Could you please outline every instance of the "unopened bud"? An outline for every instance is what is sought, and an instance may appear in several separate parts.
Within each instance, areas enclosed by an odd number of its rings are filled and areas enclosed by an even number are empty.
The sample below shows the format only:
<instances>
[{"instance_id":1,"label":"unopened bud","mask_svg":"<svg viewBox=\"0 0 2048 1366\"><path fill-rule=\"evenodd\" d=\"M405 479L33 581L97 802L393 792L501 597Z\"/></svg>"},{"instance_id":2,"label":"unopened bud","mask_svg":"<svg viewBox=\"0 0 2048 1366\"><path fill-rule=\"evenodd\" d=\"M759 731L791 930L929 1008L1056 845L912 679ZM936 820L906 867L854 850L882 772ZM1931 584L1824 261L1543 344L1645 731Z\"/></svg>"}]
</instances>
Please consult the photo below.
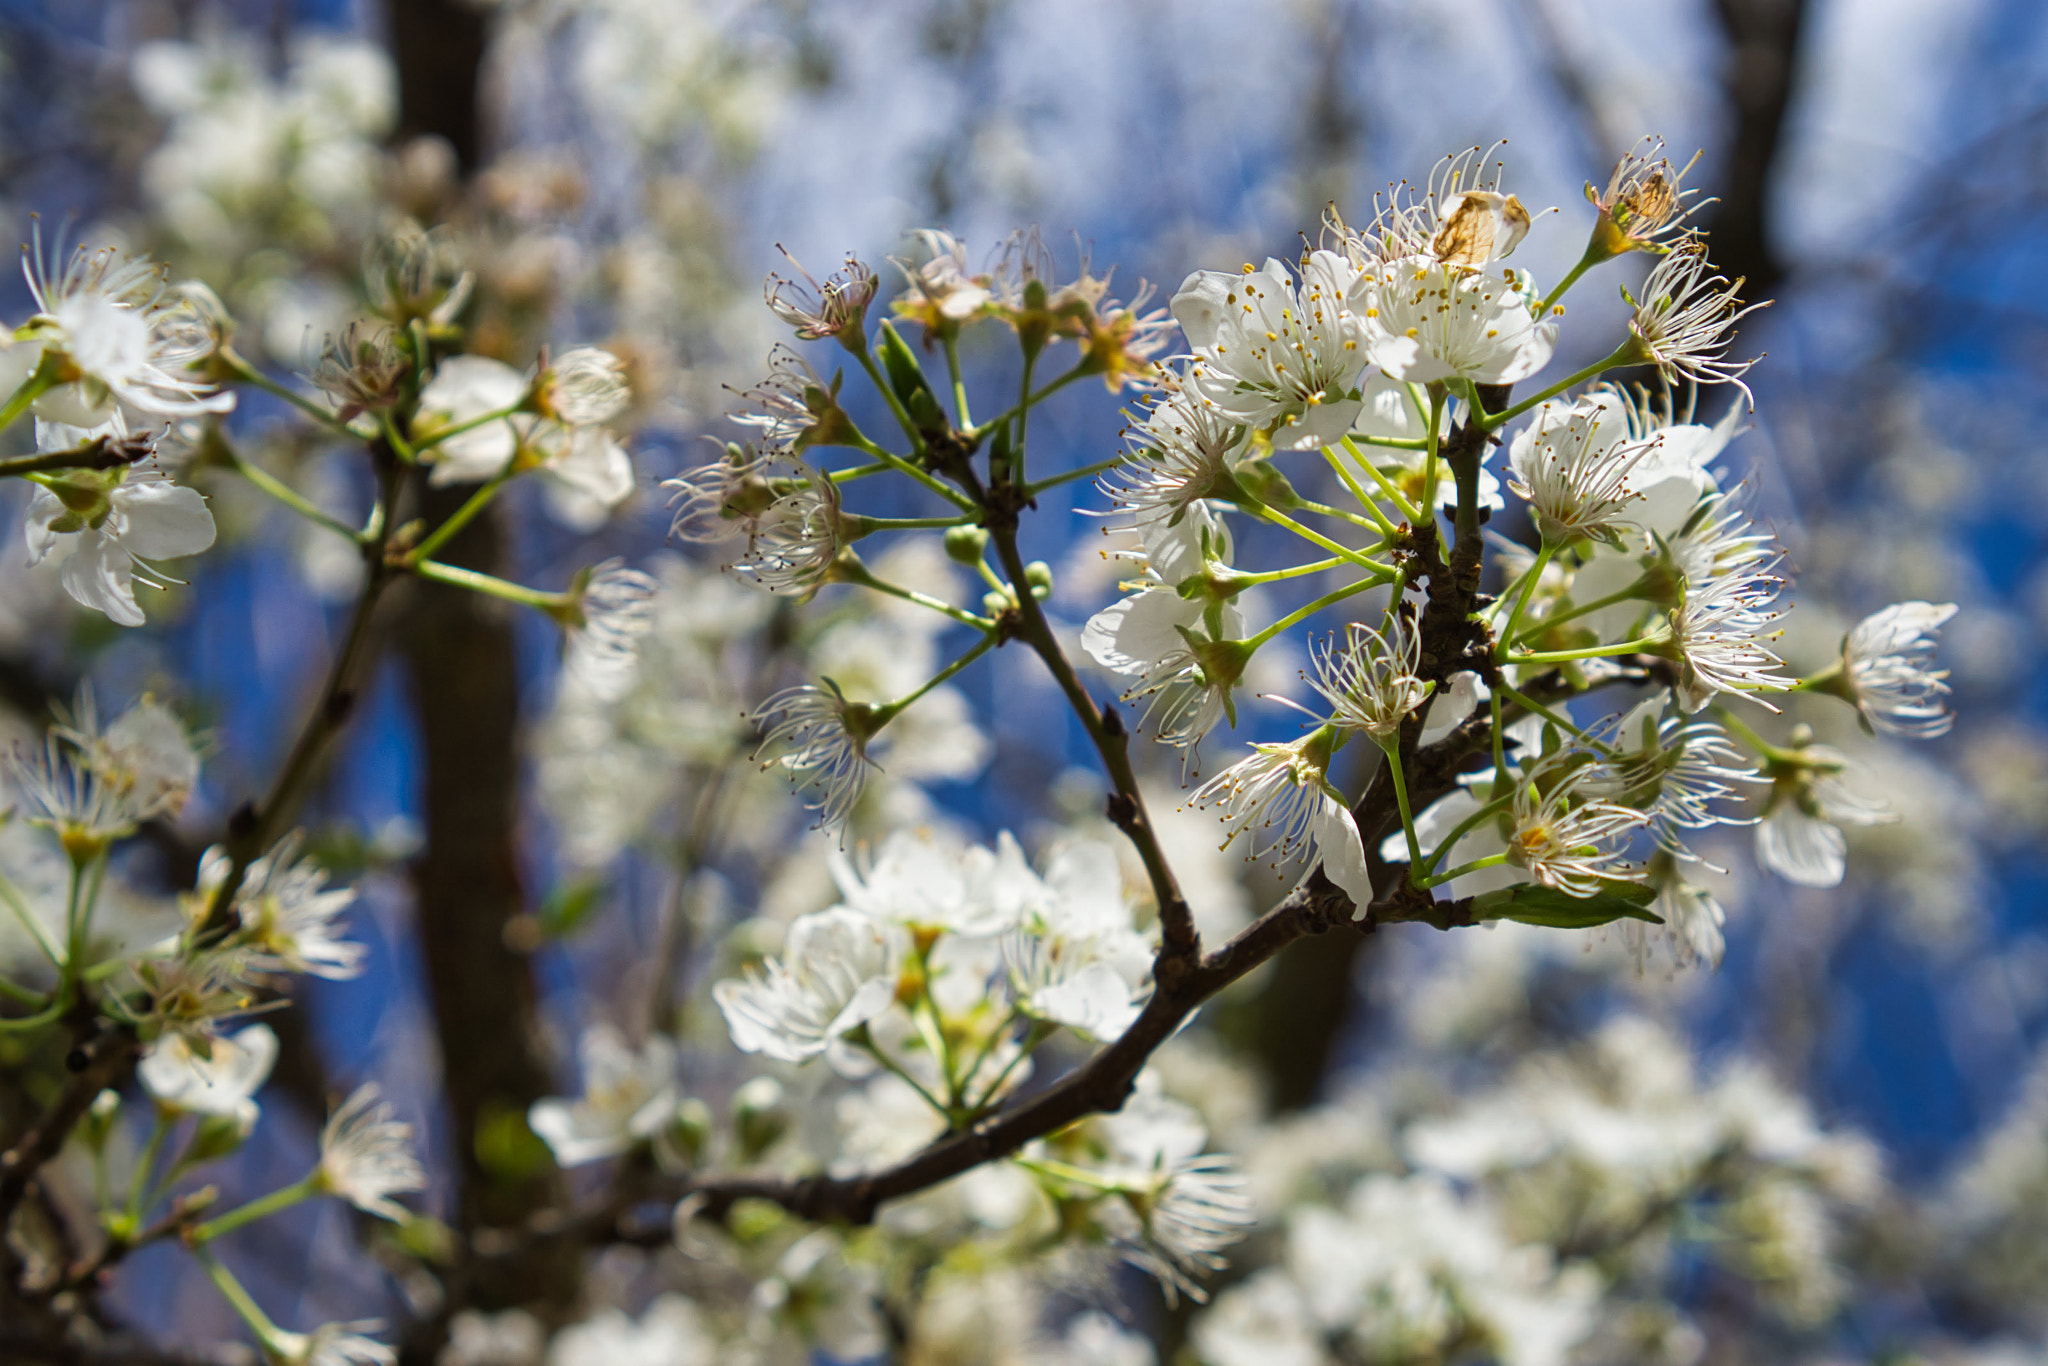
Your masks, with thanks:
<instances>
[{"instance_id":1,"label":"unopened bud","mask_svg":"<svg viewBox=\"0 0 2048 1366\"><path fill-rule=\"evenodd\" d=\"M1034 599L1042 601L1049 597L1053 589L1053 577L1051 567L1045 561L1031 561L1026 567L1025 580Z\"/></svg>"},{"instance_id":2,"label":"unopened bud","mask_svg":"<svg viewBox=\"0 0 2048 1366\"><path fill-rule=\"evenodd\" d=\"M118 1093L111 1089L102 1089L90 1105L80 1127L80 1134L90 1151L97 1152L102 1150L118 1114L121 1102Z\"/></svg>"},{"instance_id":3,"label":"unopened bud","mask_svg":"<svg viewBox=\"0 0 2048 1366\"><path fill-rule=\"evenodd\" d=\"M958 563L968 566L979 564L983 559L989 539L988 533L978 526L960 526L947 529L944 535L944 549L949 558Z\"/></svg>"},{"instance_id":4,"label":"unopened bud","mask_svg":"<svg viewBox=\"0 0 2048 1366\"><path fill-rule=\"evenodd\" d=\"M733 1121L740 1154L744 1161L757 1160L786 1133L789 1125L784 1088L773 1077L755 1077L739 1088L733 1096Z\"/></svg>"},{"instance_id":5,"label":"unopened bud","mask_svg":"<svg viewBox=\"0 0 2048 1366\"><path fill-rule=\"evenodd\" d=\"M715 1121L709 1106L700 1099L692 1097L681 1101L661 1133L662 1140L687 1168L694 1169L701 1166L709 1135Z\"/></svg>"},{"instance_id":6,"label":"unopened bud","mask_svg":"<svg viewBox=\"0 0 2048 1366\"><path fill-rule=\"evenodd\" d=\"M232 1154L240 1148L253 1130L256 1113L253 1105L236 1114L204 1116L182 1161L189 1166L218 1160Z\"/></svg>"}]
</instances>

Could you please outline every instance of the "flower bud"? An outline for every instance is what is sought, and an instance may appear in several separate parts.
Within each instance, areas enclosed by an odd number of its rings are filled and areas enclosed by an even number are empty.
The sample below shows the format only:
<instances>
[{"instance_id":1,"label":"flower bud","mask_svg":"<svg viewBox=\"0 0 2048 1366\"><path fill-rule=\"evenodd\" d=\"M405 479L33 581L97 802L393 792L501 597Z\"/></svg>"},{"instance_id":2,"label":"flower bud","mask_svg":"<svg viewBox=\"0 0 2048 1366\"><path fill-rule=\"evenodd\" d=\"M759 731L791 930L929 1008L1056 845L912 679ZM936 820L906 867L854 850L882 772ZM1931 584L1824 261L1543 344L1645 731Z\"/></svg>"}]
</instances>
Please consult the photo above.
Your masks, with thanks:
<instances>
[{"instance_id":1,"label":"flower bud","mask_svg":"<svg viewBox=\"0 0 2048 1366\"><path fill-rule=\"evenodd\" d=\"M772 1077L760 1076L742 1085L733 1095L733 1123L742 1161L757 1160L787 1132L789 1123L784 1087Z\"/></svg>"},{"instance_id":2,"label":"flower bud","mask_svg":"<svg viewBox=\"0 0 2048 1366\"><path fill-rule=\"evenodd\" d=\"M1053 577L1051 567L1045 561L1039 560L1028 563L1025 572L1026 582L1033 597L1038 600L1043 601L1049 597L1053 589Z\"/></svg>"},{"instance_id":3,"label":"flower bud","mask_svg":"<svg viewBox=\"0 0 2048 1366\"><path fill-rule=\"evenodd\" d=\"M103 1089L92 1102L80 1126L79 1132L88 1149L96 1153L102 1151L118 1115L121 1103L119 1094L111 1089Z\"/></svg>"},{"instance_id":4,"label":"flower bud","mask_svg":"<svg viewBox=\"0 0 2048 1366\"><path fill-rule=\"evenodd\" d=\"M958 563L970 567L979 564L984 557L990 536L984 529L976 526L960 526L947 529L944 535L944 549L949 558Z\"/></svg>"},{"instance_id":5,"label":"flower bud","mask_svg":"<svg viewBox=\"0 0 2048 1366\"><path fill-rule=\"evenodd\" d=\"M252 1133L257 1114L253 1106L225 1115L209 1115L202 1117L183 1161L184 1165L195 1166L221 1159L237 1151Z\"/></svg>"},{"instance_id":6,"label":"flower bud","mask_svg":"<svg viewBox=\"0 0 2048 1366\"><path fill-rule=\"evenodd\" d=\"M681 1101L665 1127L659 1132L658 1139L683 1162L685 1167L693 1169L701 1166L709 1135L714 1124L714 1117L709 1107L701 1099L690 1097Z\"/></svg>"}]
</instances>

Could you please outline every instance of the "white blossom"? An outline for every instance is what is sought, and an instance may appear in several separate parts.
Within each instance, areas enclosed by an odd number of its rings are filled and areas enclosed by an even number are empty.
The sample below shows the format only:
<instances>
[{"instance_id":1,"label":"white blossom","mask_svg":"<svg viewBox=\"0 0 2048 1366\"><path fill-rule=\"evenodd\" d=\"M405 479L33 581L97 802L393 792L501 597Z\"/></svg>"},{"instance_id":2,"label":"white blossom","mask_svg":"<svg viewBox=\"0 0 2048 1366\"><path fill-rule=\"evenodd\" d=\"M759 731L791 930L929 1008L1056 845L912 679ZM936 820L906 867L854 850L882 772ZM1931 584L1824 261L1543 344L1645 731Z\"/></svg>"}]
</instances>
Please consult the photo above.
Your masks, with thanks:
<instances>
[{"instance_id":1,"label":"white blossom","mask_svg":"<svg viewBox=\"0 0 2048 1366\"><path fill-rule=\"evenodd\" d=\"M349 1330L360 1327L377 1327L374 1323L341 1324L328 1322L306 1335L273 1328L268 1335L271 1350L289 1366L395 1366L398 1357L391 1347Z\"/></svg>"},{"instance_id":2,"label":"white blossom","mask_svg":"<svg viewBox=\"0 0 2048 1366\"><path fill-rule=\"evenodd\" d=\"M1126 701L1146 700L1142 721L1161 739L1190 752L1229 713L1246 658L1230 645L1246 631L1246 620L1235 598L1214 604L1202 596L1182 597L1176 588L1186 577L1203 572L1208 562L1228 563L1232 546L1226 525L1199 502L1177 520L1160 511L1136 523L1143 542L1144 577L1125 583L1128 595L1095 614L1082 628L1081 646L1100 667L1133 681L1122 694Z\"/></svg>"},{"instance_id":3,"label":"white blossom","mask_svg":"<svg viewBox=\"0 0 2048 1366\"><path fill-rule=\"evenodd\" d=\"M1362 280L1358 268L1337 252L1317 249L1302 261L1299 282L1277 258L1235 275L1205 271L1189 275L1170 305L1194 353L1185 382L1194 395L1245 427L1269 433L1276 448L1301 450L1334 442L1348 432L1360 409L1359 380L1366 361L1349 301Z\"/></svg>"},{"instance_id":4,"label":"white blossom","mask_svg":"<svg viewBox=\"0 0 2048 1366\"><path fill-rule=\"evenodd\" d=\"M467 427L428 445L421 457L431 463L430 483L437 486L487 480L505 474L521 456L550 477L550 503L562 520L579 529L591 529L631 495L634 485L630 458L601 420L587 422L570 420L622 409L626 397L616 358L592 348L580 348L566 380L549 370L531 378L493 358L462 354L443 360L420 395L416 440L431 440L438 432ZM481 421L495 413L505 414L496 420Z\"/></svg>"},{"instance_id":5,"label":"white blossom","mask_svg":"<svg viewBox=\"0 0 2048 1366\"><path fill-rule=\"evenodd\" d=\"M1773 788L1755 835L1756 854L1760 863L1797 885L1824 889L1839 885L1846 872L1846 842L1841 826L1877 826L1899 820L1896 812L1883 801L1862 795L1844 778L1850 767L1847 756L1829 746L1808 744L1785 761L1772 764Z\"/></svg>"},{"instance_id":6,"label":"white blossom","mask_svg":"<svg viewBox=\"0 0 2048 1366\"><path fill-rule=\"evenodd\" d=\"M1944 700L1949 691L1946 671L1933 668L1936 633L1958 611L1955 605L1914 601L1894 604L1864 619L1849 633L1843 648L1842 672L1852 700L1873 731L1927 740L1948 733L1955 719Z\"/></svg>"},{"instance_id":7,"label":"white blossom","mask_svg":"<svg viewBox=\"0 0 2048 1366\"><path fill-rule=\"evenodd\" d=\"M78 704L56 732L79 750L79 760L131 806L138 819L175 818L197 785L200 769L199 751L177 714L147 695L102 729L90 690L82 690Z\"/></svg>"},{"instance_id":8,"label":"white blossom","mask_svg":"<svg viewBox=\"0 0 2048 1366\"><path fill-rule=\"evenodd\" d=\"M985 310L992 303L991 275L968 273L965 246L951 234L937 229L917 229L911 234L923 249L926 259L915 265L905 258L889 257L903 273L913 293L896 300L892 306L896 312L935 330L953 329Z\"/></svg>"},{"instance_id":9,"label":"white blossom","mask_svg":"<svg viewBox=\"0 0 2048 1366\"><path fill-rule=\"evenodd\" d=\"M1699 153L1682 168L1675 168L1664 155L1664 142L1647 135L1619 160L1604 192L1596 192L1589 182L1584 191L1600 215L1591 250L1609 256L1632 250L1664 251L1663 239L1683 231L1687 218L1713 200L1687 203L1699 190L1682 188L1683 177L1699 159Z\"/></svg>"},{"instance_id":10,"label":"white blossom","mask_svg":"<svg viewBox=\"0 0 2048 1366\"><path fill-rule=\"evenodd\" d=\"M1224 1267L1223 1250L1241 1240L1256 1220L1243 1176L1232 1158L1205 1151L1207 1130L1191 1107L1163 1096L1142 1081L1137 1092L1119 1112L1101 1117L1095 1127L1107 1150L1096 1174L1122 1191L1124 1203L1105 1202L1096 1215L1123 1244L1126 1259L1157 1277L1170 1298L1177 1290L1199 1303L1208 1297L1192 1278Z\"/></svg>"},{"instance_id":11,"label":"white blossom","mask_svg":"<svg viewBox=\"0 0 2048 1366\"><path fill-rule=\"evenodd\" d=\"M43 263L38 225L33 248L24 251L24 271L38 310L26 326L33 343L58 362L59 382L35 400L38 416L77 428L93 428L117 418L123 408L141 415L168 417L231 411L235 396L218 392L192 369L213 349L213 338L192 305L165 285L165 267L144 259L128 259L116 248L76 249L58 276ZM34 368L26 347L10 347L8 371L20 371L17 385Z\"/></svg>"},{"instance_id":12,"label":"white blossom","mask_svg":"<svg viewBox=\"0 0 2048 1366\"><path fill-rule=\"evenodd\" d=\"M840 907L799 918L790 927L783 955L768 959L744 978L720 980L712 991L738 1049L792 1063L812 1059L877 1017L894 1002L902 936L857 911Z\"/></svg>"},{"instance_id":13,"label":"white blossom","mask_svg":"<svg viewBox=\"0 0 2048 1366\"><path fill-rule=\"evenodd\" d=\"M161 1106L176 1112L234 1118L245 1133L252 1129L259 1113L253 1097L268 1078L278 1056L278 1040L269 1026L256 1022L231 1035L216 1036L210 1040L210 1057L202 1055L183 1033L167 1033L151 1044L136 1067L144 1087Z\"/></svg>"},{"instance_id":14,"label":"white blossom","mask_svg":"<svg viewBox=\"0 0 2048 1366\"><path fill-rule=\"evenodd\" d=\"M1533 421L1519 432L1511 446L1509 487L1530 504L1544 542L1560 546L1585 536L1619 546L1622 527L1634 528L1633 506L1640 498L1633 484L1634 471L1662 444L1659 436L1630 440L1618 432L1599 403L1583 398L1568 406L1542 405Z\"/></svg>"},{"instance_id":15,"label":"white blossom","mask_svg":"<svg viewBox=\"0 0 2048 1366\"><path fill-rule=\"evenodd\" d=\"M874 271L849 253L841 269L819 282L779 243L777 248L801 278L801 282L771 272L764 281L764 298L771 311L795 329L800 339L815 340L832 337L857 346L861 339L866 310L876 294L879 282Z\"/></svg>"},{"instance_id":16,"label":"white blossom","mask_svg":"<svg viewBox=\"0 0 2048 1366\"><path fill-rule=\"evenodd\" d=\"M812 1351L837 1360L856 1360L874 1357L883 1351L886 1341L880 1309L881 1279L874 1269L849 1260L840 1234L821 1228L796 1241L778 1260L773 1275L757 1283L748 1309L755 1337L767 1338L776 1327L794 1334Z\"/></svg>"},{"instance_id":17,"label":"white blossom","mask_svg":"<svg viewBox=\"0 0 2048 1366\"><path fill-rule=\"evenodd\" d=\"M622 560L612 559L596 566L582 585L576 606L582 622L570 635L562 666L567 682L598 701L616 701L632 687L638 670L640 640L653 628L657 582L646 573L626 567Z\"/></svg>"},{"instance_id":18,"label":"white blossom","mask_svg":"<svg viewBox=\"0 0 2048 1366\"><path fill-rule=\"evenodd\" d=\"M1220 803L1228 832L1225 845L1252 831L1248 857L1266 857L1277 867L1306 859L1303 877L1320 865L1329 879L1347 893L1361 911L1373 901L1373 892L1363 853L1361 839L1347 802L1326 776L1335 734L1326 726L1294 743L1252 745L1253 753L1202 785L1189 797L1190 805L1203 808Z\"/></svg>"},{"instance_id":19,"label":"white blossom","mask_svg":"<svg viewBox=\"0 0 2048 1366\"><path fill-rule=\"evenodd\" d=\"M1760 303L1740 306L1737 293L1742 281L1732 283L1712 272L1703 245L1695 239L1675 244L1652 271L1628 326L1641 359L1657 365L1672 384L1681 375L1699 384L1732 383L1749 392L1741 377L1755 362L1731 362L1724 357L1736 321L1766 305Z\"/></svg>"},{"instance_id":20,"label":"white blossom","mask_svg":"<svg viewBox=\"0 0 2048 1366\"><path fill-rule=\"evenodd\" d=\"M1547 366L1556 345L1556 324L1533 319L1534 293L1525 278L1511 271L1498 274L1438 262L1433 257L1415 256L1386 262L1375 269L1366 303L1361 308L1363 342L1372 362L1392 378L1409 383L1426 383L1459 378L1482 384L1513 384Z\"/></svg>"},{"instance_id":21,"label":"white blossom","mask_svg":"<svg viewBox=\"0 0 2048 1366\"><path fill-rule=\"evenodd\" d=\"M382 1099L375 1083L358 1087L332 1114L321 1132L318 1180L322 1188L366 1212L394 1222L404 1222L410 1214L390 1197L427 1189L426 1173L413 1150L413 1126L397 1119L392 1106Z\"/></svg>"},{"instance_id":22,"label":"white blossom","mask_svg":"<svg viewBox=\"0 0 2048 1366\"><path fill-rule=\"evenodd\" d=\"M1591 765L1575 767L1552 783L1544 783L1540 767L1515 789L1511 830L1506 849L1509 864L1524 870L1539 883L1578 897L1590 897L1600 892L1603 879L1632 876L1634 870L1621 862L1629 835L1649 822L1650 813L1587 797L1581 790L1599 771ZM1547 766L1562 767L1566 757L1549 760Z\"/></svg>"},{"instance_id":23,"label":"white blossom","mask_svg":"<svg viewBox=\"0 0 2048 1366\"><path fill-rule=\"evenodd\" d=\"M1761 690L1783 690L1792 682L1776 671L1783 661L1762 643L1778 634L1773 628L1779 615L1773 605L1781 580L1751 565L1739 565L1702 583L1686 583L1684 602L1668 616L1668 638L1652 648L1677 665L1676 692L1688 711L1697 711L1717 692L1750 698L1769 708L1755 693Z\"/></svg>"},{"instance_id":24,"label":"white blossom","mask_svg":"<svg viewBox=\"0 0 2048 1366\"><path fill-rule=\"evenodd\" d=\"M637 1321L618 1309L604 1309L561 1330L549 1346L546 1366L714 1366L721 1359L718 1343L705 1326L696 1303L681 1295L670 1293L656 1298Z\"/></svg>"},{"instance_id":25,"label":"white blossom","mask_svg":"<svg viewBox=\"0 0 2048 1366\"><path fill-rule=\"evenodd\" d=\"M30 564L40 564L61 544L69 545L59 573L64 589L74 600L125 626L140 626L146 620L133 592L136 581L159 588L175 581L149 562L198 554L215 541L215 523L202 495L153 471L125 468L103 473L69 472L58 487L41 487L23 517ZM67 436L56 449L73 444Z\"/></svg>"},{"instance_id":26,"label":"white blossom","mask_svg":"<svg viewBox=\"0 0 2048 1366\"><path fill-rule=\"evenodd\" d=\"M1431 686L1415 676L1419 666L1420 637L1404 616L1396 615L1385 634L1356 621L1347 625L1341 649L1334 635L1315 647L1313 687L1331 704L1334 724L1361 730L1383 746L1397 734L1401 721L1427 697Z\"/></svg>"},{"instance_id":27,"label":"white blossom","mask_svg":"<svg viewBox=\"0 0 2048 1366\"><path fill-rule=\"evenodd\" d=\"M622 1153L636 1142L650 1137L670 1119L680 1098L675 1079L676 1052L673 1044L661 1034L651 1034L637 1050L629 1047L618 1031L601 1023L585 1030L579 1048L584 1090L578 1099L544 1098L529 1107L529 1126L548 1144L560 1166L574 1166Z\"/></svg>"},{"instance_id":28,"label":"white blossom","mask_svg":"<svg viewBox=\"0 0 2048 1366\"><path fill-rule=\"evenodd\" d=\"M743 582L773 594L798 597L825 583L847 538L838 485L826 475L798 462L799 474L794 487L776 497L760 513L749 531L746 551L727 567Z\"/></svg>"},{"instance_id":29,"label":"white blossom","mask_svg":"<svg viewBox=\"0 0 2048 1366\"><path fill-rule=\"evenodd\" d=\"M1500 144L1492 148L1471 147L1439 159L1419 196L1403 197L1409 184L1391 188L1386 201L1381 204L1370 235L1351 233L1332 213L1325 222L1339 234L1355 259L1393 259L1424 255L1449 265L1477 270L1511 254L1531 226L1531 217L1515 196L1499 192L1504 163L1486 160Z\"/></svg>"},{"instance_id":30,"label":"white blossom","mask_svg":"<svg viewBox=\"0 0 2048 1366\"><path fill-rule=\"evenodd\" d=\"M1132 511L1141 523L1184 516L1195 501L1209 498L1228 499L1236 490L1235 476L1238 463L1250 447L1250 428L1189 387L1176 383L1164 399L1154 403L1124 434L1130 451L1125 462L1103 477L1098 485L1116 506Z\"/></svg>"},{"instance_id":31,"label":"white blossom","mask_svg":"<svg viewBox=\"0 0 2048 1366\"><path fill-rule=\"evenodd\" d=\"M818 812L820 826L842 829L858 803L873 764L866 751L880 721L875 705L848 700L829 678L822 686L802 685L782 690L763 701L749 717L762 731L761 752L774 752L761 766L780 769L793 787L811 789L815 795L809 806Z\"/></svg>"},{"instance_id":32,"label":"white blossom","mask_svg":"<svg viewBox=\"0 0 2048 1366\"><path fill-rule=\"evenodd\" d=\"M300 856L304 843L303 832L291 832L248 867L233 900L241 931L238 943L248 951L248 967L259 971L304 973L334 980L348 980L360 975L366 948L340 936L337 918L357 898L354 888L328 888L326 871ZM216 845L203 855L196 888L209 902L226 877L232 864L225 850Z\"/></svg>"}]
</instances>

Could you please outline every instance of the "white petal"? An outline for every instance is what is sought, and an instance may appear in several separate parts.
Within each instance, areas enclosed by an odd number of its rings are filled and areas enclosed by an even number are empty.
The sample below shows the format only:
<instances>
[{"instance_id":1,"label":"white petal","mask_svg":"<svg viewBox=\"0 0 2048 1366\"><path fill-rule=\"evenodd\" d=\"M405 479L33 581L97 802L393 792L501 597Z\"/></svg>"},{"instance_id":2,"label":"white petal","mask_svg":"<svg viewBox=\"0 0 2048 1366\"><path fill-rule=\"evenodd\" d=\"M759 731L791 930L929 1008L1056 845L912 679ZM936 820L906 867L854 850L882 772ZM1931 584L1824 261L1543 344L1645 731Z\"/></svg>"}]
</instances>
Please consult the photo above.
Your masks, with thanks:
<instances>
[{"instance_id":1,"label":"white petal","mask_svg":"<svg viewBox=\"0 0 2048 1366\"><path fill-rule=\"evenodd\" d=\"M135 600L132 585L133 557L111 538L97 532L81 533L81 545L63 562L60 578L65 591L80 604L102 612L119 625L142 626L146 619Z\"/></svg>"},{"instance_id":2,"label":"white petal","mask_svg":"<svg viewBox=\"0 0 2048 1366\"><path fill-rule=\"evenodd\" d=\"M127 523L119 538L129 553L147 559L176 558L202 552L214 543L217 528L202 496L195 490L160 479L146 479L116 486L109 499Z\"/></svg>"}]
</instances>

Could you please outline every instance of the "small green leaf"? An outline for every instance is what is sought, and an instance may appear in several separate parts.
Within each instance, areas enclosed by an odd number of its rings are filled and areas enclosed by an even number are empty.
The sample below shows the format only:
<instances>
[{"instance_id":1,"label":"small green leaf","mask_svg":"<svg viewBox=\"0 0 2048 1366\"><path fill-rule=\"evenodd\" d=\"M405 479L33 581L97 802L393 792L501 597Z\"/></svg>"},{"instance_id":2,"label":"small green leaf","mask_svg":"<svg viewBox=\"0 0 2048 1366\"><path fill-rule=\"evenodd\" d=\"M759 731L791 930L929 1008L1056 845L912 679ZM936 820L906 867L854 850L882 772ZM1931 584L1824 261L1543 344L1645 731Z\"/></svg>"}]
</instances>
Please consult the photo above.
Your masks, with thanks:
<instances>
[{"instance_id":1,"label":"small green leaf","mask_svg":"<svg viewBox=\"0 0 2048 1366\"><path fill-rule=\"evenodd\" d=\"M929 383L913 351L892 326L885 324L879 330L877 349L885 371L898 400L915 416L920 405L917 401L920 395L933 411L937 411L937 404Z\"/></svg>"},{"instance_id":2,"label":"small green leaf","mask_svg":"<svg viewBox=\"0 0 2048 1366\"><path fill-rule=\"evenodd\" d=\"M557 885L538 908L536 917L542 932L548 939L558 939L573 933L595 907L607 886L601 878L575 877Z\"/></svg>"},{"instance_id":3,"label":"small green leaf","mask_svg":"<svg viewBox=\"0 0 2048 1366\"><path fill-rule=\"evenodd\" d=\"M1642 884L1615 879L1602 879L1602 891L1590 897L1579 897L1541 885L1526 884L1483 894L1474 900L1472 912L1475 919L1504 919L1538 926L1572 929L1597 927L1625 917L1656 924L1665 922L1646 908L1655 898L1655 890Z\"/></svg>"}]
</instances>

